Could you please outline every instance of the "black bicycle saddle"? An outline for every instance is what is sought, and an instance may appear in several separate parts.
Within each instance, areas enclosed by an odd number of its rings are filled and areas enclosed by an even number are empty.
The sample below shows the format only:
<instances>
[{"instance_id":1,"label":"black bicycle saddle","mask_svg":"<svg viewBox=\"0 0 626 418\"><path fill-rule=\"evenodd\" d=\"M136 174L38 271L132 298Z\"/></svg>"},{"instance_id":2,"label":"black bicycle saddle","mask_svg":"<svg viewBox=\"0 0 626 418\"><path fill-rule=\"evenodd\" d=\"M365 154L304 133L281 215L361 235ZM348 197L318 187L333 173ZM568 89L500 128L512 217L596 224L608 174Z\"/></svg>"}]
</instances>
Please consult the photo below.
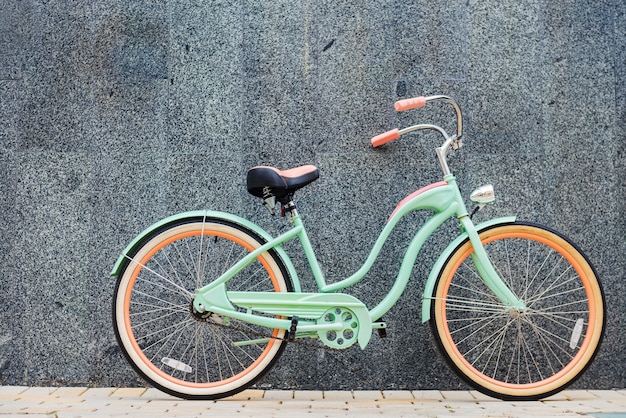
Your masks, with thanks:
<instances>
[{"instance_id":1,"label":"black bicycle saddle","mask_svg":"<svg viewBox=\"0 0 626 418\"><path fill-rule=\"evenodd\" d=\"M319 173L318 168L312 165L307 165L285 170L280 170L274 167L262 166L256 166L247 171L247 189L249 193L257 197L266 198L270 196L274 196L279 199L293 195L294 192L319 178Z\"/></svg>"}]
</instances>

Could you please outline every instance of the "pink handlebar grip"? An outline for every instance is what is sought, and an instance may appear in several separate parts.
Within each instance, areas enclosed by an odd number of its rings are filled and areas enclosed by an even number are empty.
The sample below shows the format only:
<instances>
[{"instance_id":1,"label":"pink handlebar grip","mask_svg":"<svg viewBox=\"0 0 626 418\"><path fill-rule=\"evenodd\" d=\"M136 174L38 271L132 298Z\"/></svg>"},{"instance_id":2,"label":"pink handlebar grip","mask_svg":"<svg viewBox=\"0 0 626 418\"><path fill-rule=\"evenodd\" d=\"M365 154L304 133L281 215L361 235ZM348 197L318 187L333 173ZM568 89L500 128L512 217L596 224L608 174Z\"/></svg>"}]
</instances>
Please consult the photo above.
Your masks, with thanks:
<instances>
[{"instance_id":1,"label":"pink handlebar grip","mask_svg":"<svg viewBox=\"0 0 626 418\"><path fill-rule=\"evenodd\" d=\"M374 147L377 147L397 139L400 138L399 130L396 127L396 129L386 132L376 136L371 139L371 142Z\"/></svg>"},{"instance_id":2,"label":"pink handlebar grip","mask_svg":"<svg viewBox=\"0 0 626 418\"><path fill-rule=\"evenodd\" d=\"M395 103L395 109L399 112L422 107L426 104L426 98L422 96L420 97L400 100Z\"/></svg>"}]
</instances>

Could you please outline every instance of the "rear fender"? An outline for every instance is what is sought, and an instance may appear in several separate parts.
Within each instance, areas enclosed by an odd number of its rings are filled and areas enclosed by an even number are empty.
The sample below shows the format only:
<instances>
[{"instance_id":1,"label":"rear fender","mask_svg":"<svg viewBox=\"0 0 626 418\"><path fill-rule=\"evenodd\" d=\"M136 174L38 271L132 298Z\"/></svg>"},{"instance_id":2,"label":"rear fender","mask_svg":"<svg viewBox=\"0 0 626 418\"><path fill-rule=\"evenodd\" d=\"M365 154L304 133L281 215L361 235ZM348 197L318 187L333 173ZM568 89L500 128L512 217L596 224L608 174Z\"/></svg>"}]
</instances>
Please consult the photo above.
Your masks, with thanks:
<instances>
[{"instance_id":1,"label":"rear fender","mask_svg":"<svg viewBox=\"0 0 626 418\"><path fill-rule=\"evenodd\" d=\"M159 229L173 223L177 223L186 219L196 219L200 218L221 220L231 222L250 230L266 241L270 241L274 238L259 226L245 219L235 215L223 212L206 210L199 210L180 213L161 220L150 226L133 239L131 243L126 247L118 258L110 274L111 276L116 277L123 271L129 260L129 255L134 253L139 246L140 246ZM301 288L296 271L290 259L281 246L274 247L274 249L285 266L290 277L293 283L295 292L301 292Z\"/></svg>"}]
</instances>

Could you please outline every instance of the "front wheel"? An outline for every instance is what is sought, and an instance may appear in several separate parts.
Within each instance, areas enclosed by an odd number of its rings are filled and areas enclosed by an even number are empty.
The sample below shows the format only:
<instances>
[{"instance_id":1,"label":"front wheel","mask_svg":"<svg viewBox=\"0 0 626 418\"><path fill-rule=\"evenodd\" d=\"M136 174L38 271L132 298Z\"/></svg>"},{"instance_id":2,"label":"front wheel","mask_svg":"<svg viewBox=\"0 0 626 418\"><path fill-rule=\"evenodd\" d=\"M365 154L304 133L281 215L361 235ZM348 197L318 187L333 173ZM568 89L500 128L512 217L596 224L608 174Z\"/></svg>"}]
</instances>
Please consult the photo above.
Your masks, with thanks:
<instances>
[{"instance_id":1,"label":"front wheel","mask_svg":"<svg viewBox=\"0 0 626 418\"><path fill-rule=\"evenodd\" d=\"M480 238L498 274L515 294L524 301L527 309L521 312L504 306L485 285L471 259L473 248L468 239L462 242L453 252L441 270L434 290L430 324L438 347L453 370L468 383L484 393L497 398L509 400L536 400L558 392L576 380L590 364L598 350L603 336L605 316L604 296L594 269L583 253L564 236L541 226L521 223L494 226L479 233Z\"/></svg>"},{"instance_id":2,"label":"front wheel","mask_svg":"<svg viewBox=\"0 0 626 418\"><path fill-rule=\"evenodd\" d=\"M113 301L113 315L116 337L125 357L139 374L154 386L172 395L188 399L214 399L228 396L243 390L257 381L273 366L284 349L286 331L277 329L271 330L209 313L199 314L193 307L194 292L218 277L236 262L263 244L264 240L244 227L221 219L191 218L166 225L157 230L127 256L126 264L119 275ZM226 284L228 290L249 291L284 292L293 290L290 278L279 256L273 250L262 254Z\"/></svg>"}]
</instances>

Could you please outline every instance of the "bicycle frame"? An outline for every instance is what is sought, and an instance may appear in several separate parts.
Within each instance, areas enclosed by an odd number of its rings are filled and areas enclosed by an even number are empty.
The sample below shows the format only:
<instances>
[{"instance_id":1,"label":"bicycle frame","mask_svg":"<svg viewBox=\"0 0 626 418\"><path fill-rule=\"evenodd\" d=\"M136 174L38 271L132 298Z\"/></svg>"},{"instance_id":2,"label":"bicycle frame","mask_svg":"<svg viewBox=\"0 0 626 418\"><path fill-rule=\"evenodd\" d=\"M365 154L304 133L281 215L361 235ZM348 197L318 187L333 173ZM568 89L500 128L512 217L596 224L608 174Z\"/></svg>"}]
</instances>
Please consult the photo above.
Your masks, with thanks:
<instances>
[{"instance_id":1,"label":"bicycle frame","mask_svg":"<svg viewBox=\"0 0 626 418\"><path fill-rule=\"evenodd\" d=\"M209 311L270 328L290 329L291 321L287 319L271 318L255 315L251 311L256 311L291 317L296 315L313 318L336 306L350 307L355 313L361 324L358 342L363 349L368 342L371 329L385 327L382 323L372 321L380 318L394 306L406 288L416 259L424 243L444 222L452 217L458 218L464 232L472 242L475 250L472 259L481 272L486 284L503 303L513 309L524 310L524 304L508 288L495 272L481 243L476 228L470 219L453 174L447 174L442 181L423 188L404 199L394 211L380 234L364 264L352 275L340 281L328 284L320 267L300 216L296 213L291 219L293 226L290 230L269 241L247 255L214 281L196 291L194 306L199 312ZM282 244L295 238L299 239L320 294L302 293L232 292L226 291L226 283L261 254L272 249L280 248ZM335 293L357 283L365 277L378 257L385 243L400 220L409 213L418 210L430 210L434 213L417 232L409 244L393 286L381 302L369 311L360 301L348 295ZM319 324L298 325L299 332L318 331L322 329ZM238 312L231 303L248 308L248 312ZM294 276L296 290L301 288L298 277ZM434 284L431 277L425 286L430 289ZM325 324L326 329L335 329ZM429 298L430 292L423 297Z\"/></svg>"},{"instance_id":2,"label":"bicycle frame","mask_svg":"<svg viewBox=\"0 0 626 418\"><path fill-rule=\"evenodd\" d=\"M446 220L456 217L463 233L451 243L436 262L425 284L421 320L426 321L430 316L431 295L441 269L447 258L460 242L469 238L474 249L471 258L485 284L509 310L523 312L527 307L505 284L494 269L478 235L481 228L499 223L510 223L514 218L495 219L477 226L472 223L456 182L447 164L446 157L449 150L461 147L462 121L460 109L455 101L446 96L432 96L396 102L396 109L400 111L422 106L429 101L443 101L453 105L457 118L457 133L451 137L440 127L433 125L416 125L400 130L395 129L371 139L374 146L379 146L410 132L427 129L437 130L445 139L443 145L435 150L444 175L443 181L422 188L401 201L391 215L362 266L353 275L333 283L327 283L317 259L301 218L292 202L288 205L293 228L274 238L256 225L236 216L219 212L189 212L165 219L144 231L128 246L118 260L111 274L117 276L126 262L136 262L128 255L155 231L166 224L192 217L213 217L238 223L259 235L266 243L253 250L212 282L195 291L193 307L200 313L211 312L226 318L233 318L264 327L309 333L341 330L343 325L319 320L333 308L347 308L358 318L357 340L363 349L370 339L372 329L386 327L379 319L393 307L405 290L418 255L424 243ZM408 246L394 283L389 291L375 307L369 309L359 300L349 295L338 292L357 283L367 275L389 237L401 219L409 213L418 210L428 210L434 213L415 234ZM266 251L275 251L284 263L293 282L295 292L233 292L227 290L226 283ZM298 238L320 293L303 293L295 268L282 248L283 244ZM274 316L256 315L253 311Z\"/></svg>"}]
</instances>

